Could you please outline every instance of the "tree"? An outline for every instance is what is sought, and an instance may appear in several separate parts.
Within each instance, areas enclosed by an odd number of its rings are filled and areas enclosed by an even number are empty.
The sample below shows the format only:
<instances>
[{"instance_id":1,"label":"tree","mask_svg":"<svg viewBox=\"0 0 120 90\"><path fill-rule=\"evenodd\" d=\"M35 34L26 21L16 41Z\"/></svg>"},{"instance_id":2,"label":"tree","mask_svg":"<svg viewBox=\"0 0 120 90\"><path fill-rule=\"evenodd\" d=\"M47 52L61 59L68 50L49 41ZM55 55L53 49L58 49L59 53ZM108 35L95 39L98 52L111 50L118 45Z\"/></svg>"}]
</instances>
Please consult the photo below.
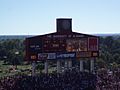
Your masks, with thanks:
<instances>
[{"instance_id":1,"label":"tree","mask_svg":"<svg viewBox=\"0 0 120 90\"><path fill-rule=\"evenodd\" d=\"M38 64L38 66L37 64L36 69L40 71L40 74L44 68L44 64L42 63Z\"/></svg>"},{"instance_id":2,"label":"tree","mask_svg":"<svg viewBox=\"0 0 120 90\"><path fill-rule=\"evenodd\" d=\"M106 62L102 59L100 59L102 58L98 59L96 63L97 63L97 67L99 68L103 68L107 67Z\"/></svg>"},{"instance_id":3,"label":"tree","mask_svg":"<svg viewBox=\"0 0 120 90\"><path fill-rule=\"evenodd\" d=\"M116 63L120 63L120 38L119 40L120 36L119 37L115 37L109 36L108 37L102 38L100 38L100 58L105 61L105 64L106 62L109 67L111 63L115 62Z\"/></svg>"},{"instance_id":4,"label":"tree","mask_svg":"<svg viewBox=\"0 0 120 90\"><path fill-rule=\"evenodd\" d=\"M9 64L21 64L23 62L24 56L24 48L23 41L25 40L17 39L9 39L1 41L0 42L0 48L1 46L0 51L0 56L4 61L5 62ZM19 55L16 55L15 52L19 52ZM6 56L8 58L3 58Z\"/></svg>"}]
</instances>

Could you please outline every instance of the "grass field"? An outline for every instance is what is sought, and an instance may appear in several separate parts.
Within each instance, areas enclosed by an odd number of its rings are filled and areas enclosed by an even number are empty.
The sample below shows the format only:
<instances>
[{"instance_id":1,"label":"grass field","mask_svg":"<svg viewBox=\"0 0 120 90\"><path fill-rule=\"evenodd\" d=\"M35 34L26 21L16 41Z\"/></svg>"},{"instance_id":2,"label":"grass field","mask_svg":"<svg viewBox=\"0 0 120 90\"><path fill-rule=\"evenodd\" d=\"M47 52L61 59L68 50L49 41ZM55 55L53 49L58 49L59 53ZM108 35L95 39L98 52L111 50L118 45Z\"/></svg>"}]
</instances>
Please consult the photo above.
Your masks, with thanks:
<instances>
[{"instance_id":1,"label":"grass field","mask_svg":"<svg viewBox=\"0 0 120 90\"><path fill-rule=\"evenodd\" d=\"M24 74L31 75L31 69L32 71L31 67L32 68L31 64L26 65L26 64L21 65L17 65L17 69L15 69L9 70L15 66L11 65L7 65L3 63L5 62L1 61L0 62L0 77L9 76L19 74ZM49 65L48 73L53 73L51 72L56 71L56 67L50 67ZM39 74L40 72L40 70L38 69L36 69L36 73ZM44 72L44 66L41 72L45 73Z\"/></svg>"},{"instance_id":2,"label":"grass field","mask_svg":"<svg viewBox=\"0 0 120 90\"><path fill-rule=\"evenodd\" d=\"M4 61L0 61L0 77L13 75L17 74L21 74L19 73L24 74L22 73L26 74L30 74L30 72L26 72L31 69L31 65L19 65L18 64L17 69L13 70L15 69L9 70L15 66L11 65L6 65L2 62Z\"/></svg>"}]
</instances>

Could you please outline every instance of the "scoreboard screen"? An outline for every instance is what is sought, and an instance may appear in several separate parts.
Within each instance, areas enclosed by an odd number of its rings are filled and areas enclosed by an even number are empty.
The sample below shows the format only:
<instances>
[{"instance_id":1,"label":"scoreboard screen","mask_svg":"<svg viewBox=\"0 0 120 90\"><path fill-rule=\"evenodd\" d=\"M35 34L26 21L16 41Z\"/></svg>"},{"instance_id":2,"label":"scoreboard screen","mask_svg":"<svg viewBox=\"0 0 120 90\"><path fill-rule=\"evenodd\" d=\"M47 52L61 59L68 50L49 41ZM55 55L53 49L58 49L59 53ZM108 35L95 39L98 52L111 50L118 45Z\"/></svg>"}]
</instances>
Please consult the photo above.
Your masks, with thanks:
<instances>
[{"instance_id":1,"label":"scoreboard screen","mask_svg":"<svg viewBox=\"0 0 120 90\"><path fill-rule=\"evenodd\" d=\"M76 52L83 51L87 51L87 38L82 38L80 39L70 39L66 40L66 44L67 44L66 48L67 52Z\"/></svg>"}]
</instances>

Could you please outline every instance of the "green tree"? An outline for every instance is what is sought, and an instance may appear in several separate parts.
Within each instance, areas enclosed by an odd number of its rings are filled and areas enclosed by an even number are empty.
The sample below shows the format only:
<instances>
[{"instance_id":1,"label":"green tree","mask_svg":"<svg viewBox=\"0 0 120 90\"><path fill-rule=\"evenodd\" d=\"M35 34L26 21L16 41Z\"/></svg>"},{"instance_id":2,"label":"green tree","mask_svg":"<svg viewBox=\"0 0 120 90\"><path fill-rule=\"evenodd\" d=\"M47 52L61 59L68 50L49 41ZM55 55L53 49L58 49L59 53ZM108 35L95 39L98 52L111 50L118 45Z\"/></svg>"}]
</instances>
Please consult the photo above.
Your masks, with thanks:
<instances>
[{"instance_id":1,"label":"green tree","mask_svg":"<svg viewBox=\"0 0 120 90\"><path fill-rule=\"evenodd\" d=\"M21 64L23 62L24 56L24 46L23 41L25 40L17 39L8 39L6 40L0 41L0 56L4 61L5 62L9 64ZM15 52L19 52L19 54L15 54ZM4 58L5 57L7 58Z\"/></svg>"}]
</instances>

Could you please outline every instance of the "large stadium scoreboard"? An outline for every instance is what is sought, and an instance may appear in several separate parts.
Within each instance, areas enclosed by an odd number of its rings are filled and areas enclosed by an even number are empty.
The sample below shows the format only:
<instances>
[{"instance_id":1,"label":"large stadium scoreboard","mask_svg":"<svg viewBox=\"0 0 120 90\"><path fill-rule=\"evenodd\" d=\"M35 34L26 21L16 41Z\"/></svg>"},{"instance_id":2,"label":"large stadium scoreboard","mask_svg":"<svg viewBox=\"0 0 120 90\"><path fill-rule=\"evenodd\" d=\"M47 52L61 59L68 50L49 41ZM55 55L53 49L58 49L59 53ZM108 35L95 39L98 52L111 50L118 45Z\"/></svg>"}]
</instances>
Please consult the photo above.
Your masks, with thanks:
<instances>
[{"instance_id":1,"label":"large stadium scoreboard","mask_svg":"<svg viewBox=\"0 0 120 90\"><path fill-rule=\"evenodd\" d=\"M98 37L91 35L83 34L75 32L72 32L71 27L71 19L63 19L65 20L58 19L57 22L57 32L43 35L37 36L26 38L26 60L48 60L65 59L77 59L82 58L97 57L99 56Z\"/></svg>"}]
</instances>

